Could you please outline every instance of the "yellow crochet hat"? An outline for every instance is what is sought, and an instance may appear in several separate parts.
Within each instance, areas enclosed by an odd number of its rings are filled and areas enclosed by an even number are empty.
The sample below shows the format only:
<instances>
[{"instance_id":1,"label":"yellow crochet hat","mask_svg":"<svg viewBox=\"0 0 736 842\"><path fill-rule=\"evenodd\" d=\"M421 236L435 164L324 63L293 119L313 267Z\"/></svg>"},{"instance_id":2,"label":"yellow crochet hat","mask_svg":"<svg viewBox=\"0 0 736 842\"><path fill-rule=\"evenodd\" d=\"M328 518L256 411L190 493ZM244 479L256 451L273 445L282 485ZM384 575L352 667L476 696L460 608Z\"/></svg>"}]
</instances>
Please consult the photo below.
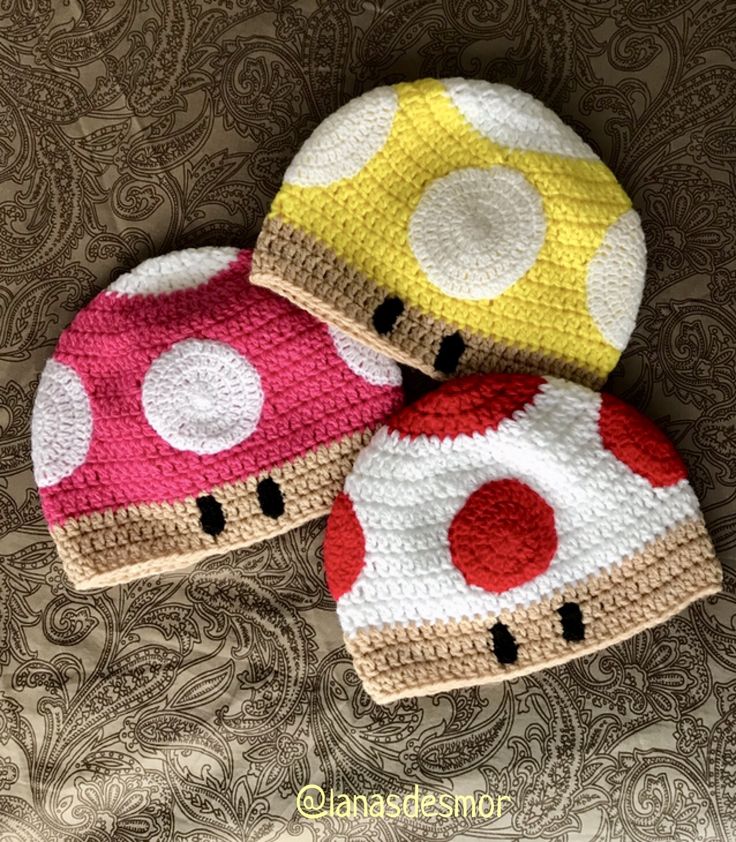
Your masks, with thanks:
<instances>
[{"instance_id":1,"label":"yellow crochet hat","mask_svg":"<svg viewBox=\"0 0 736 842\"><path fill-rule=\"evenodd\" d=\"M616 363L632 331L643 288L646 258L640 219L612 172L577 134L534 97L504 85L464 79L426 80L375 89L345 105L317 127L290 165L260 235L254 257L252 280L277 292L370 345L437 378L476 371L518 371L562 376L594 387L601 385Z\"/></svg>"}]
</instances>

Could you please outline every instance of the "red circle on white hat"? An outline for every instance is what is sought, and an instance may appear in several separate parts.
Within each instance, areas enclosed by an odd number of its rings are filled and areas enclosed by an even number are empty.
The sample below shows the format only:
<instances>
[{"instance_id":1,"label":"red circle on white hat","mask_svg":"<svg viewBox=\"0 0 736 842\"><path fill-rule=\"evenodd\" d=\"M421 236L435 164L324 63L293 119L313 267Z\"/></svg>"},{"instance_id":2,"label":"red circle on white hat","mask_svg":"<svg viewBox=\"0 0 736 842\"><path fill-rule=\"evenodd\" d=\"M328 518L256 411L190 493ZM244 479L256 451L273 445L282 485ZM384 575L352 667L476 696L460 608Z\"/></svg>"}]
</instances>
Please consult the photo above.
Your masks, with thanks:
<instances>
[{"instance_id":1,"label":"red circle on white hat","mask_svg":"<svg viewBox=\"0 0 736 842\"><path fill-rule=\"evenodd\" d=\"M424 435L450 439L462 434L470 435L497 429L501 423L533 402L545 380L539 376L519 374L473 374L447 382L439 389L424 396L395 415L389 422L389 429L413 438Z\"/></svg>"},{"instance_id":2,"label":"red circle on white hat","mask_svg":"<svg viewBox=\"0 0 736 842\"><path fill-rule=\"evenodd\" d=\"M351 589L365 564L365 537L351 500L345 493L341 491L334 503L327 524L324 542L324 552L325 570L328 587L334 599L337 600Z\"/></svg>"},{"instance_id":3,"label":"red circle on white hat","mask_svg":"<svg viewBox=\"0 0 736 842\"><path fill-rule=\"evenodd\" d=\"M671 441L651 420L626 403L605 392L602 396L599 417L599 430L604 447L632 471L646 479L653 487L664 487L673 485L688 477L685 466Z\"/></svg>"},{"instance_id":4,"label":"red circle on white hat","mask_svg":"<svg viewBox=\"0 0 736 842\"><path fill-rule=\"evenodd\" d=\"M469 585L474 585L492 593L501 593L530 581L546 571L556 552L558 541L553 508L540 494L519 479L502 479L487 482L471 494L453 520L449 530L449 541L452 560Z\"/></svg>"}]
</instances>

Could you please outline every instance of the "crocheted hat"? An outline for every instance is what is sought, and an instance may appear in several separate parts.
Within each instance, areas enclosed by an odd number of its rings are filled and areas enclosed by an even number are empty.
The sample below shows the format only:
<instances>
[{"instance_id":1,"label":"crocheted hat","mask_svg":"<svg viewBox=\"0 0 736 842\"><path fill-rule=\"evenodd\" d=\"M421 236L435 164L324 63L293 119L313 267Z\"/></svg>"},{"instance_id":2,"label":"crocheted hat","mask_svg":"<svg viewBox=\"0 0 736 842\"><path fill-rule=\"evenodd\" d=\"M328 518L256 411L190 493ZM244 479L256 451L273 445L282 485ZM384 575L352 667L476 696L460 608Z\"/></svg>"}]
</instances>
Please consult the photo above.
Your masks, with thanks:
<instances>
[{"instance_id":1,"label":"crocheted hat","mask_svg":"<svg viewBox=\"0 0 736 842\"><path fill-rule=\"evenodd\" d=\"M403 401L399 366L263 289L248 284L252 253L227 247L185 250L145 261L96 297L65 330L40 380L32 418L32 457L43 510L69 578L81 589L113 584L187 565L213 552L250 544L327 513L356 455L376 427Z\"/></svg>"},{"instance_id":2,"label":"crocheted hat","mask_svg":"<svg viewBox=\"0 0 736 842\"><path fill-rule=\"evenodd\" d=\"M645 245L639 218L613 174L569 127L532 96L503 85L463 79L426 80L376 89L348 103L320 124L290 164L258 241L254 256L253 282L267 286L374 347L435 377L479 371L519 371L557 375L597 388L614 367L634 327L645 275Z\"/></svg>"},{"instance_id":3,"label":"crocheted hat","mask_svg":"<svg viewBox=\"0 0 736 842\"><path fill-rule=\"evenodd\" d=\"M529 375L472 375L451 381L394 416L359 456L328 521L324 550L327 579L355 666L369 694L380 702L517 676L596 651L662 621L696 599L720 590L721 571L683 464L669 440L652 422L618 399L560 380Z\"/></svg>"}]
</instances>

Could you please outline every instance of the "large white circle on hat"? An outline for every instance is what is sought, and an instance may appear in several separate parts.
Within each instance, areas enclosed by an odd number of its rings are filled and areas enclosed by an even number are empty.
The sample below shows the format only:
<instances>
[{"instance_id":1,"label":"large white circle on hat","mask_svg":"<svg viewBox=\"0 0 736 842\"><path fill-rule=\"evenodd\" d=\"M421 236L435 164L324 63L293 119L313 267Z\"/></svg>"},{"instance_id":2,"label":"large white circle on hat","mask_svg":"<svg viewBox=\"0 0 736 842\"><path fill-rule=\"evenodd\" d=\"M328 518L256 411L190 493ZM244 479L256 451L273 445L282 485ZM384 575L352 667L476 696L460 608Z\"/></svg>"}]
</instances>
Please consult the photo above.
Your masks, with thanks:
<instances>
[{"instance_id":1,"label":"large white circle on hat","mask_svg":"<svg viewBox=\"0 0 736 842\"><path fill-rule=\"evenodd\" d=\"M319 124L292 160L284 176L284 183L305 187L325 186L342 179L355 176L386 143L398 108L397 95L391 87L382 86L350 101Z\"/></svg>"},{"instance_id":2,"label":"large white circle on hat","mask_svg":"<svg viewBox=\"0 0 736 842\"><path fill-rule=\"evenodd\" d=\"M32 460L35 479L39 487L52 486L71 474L85 461L92 436L93 424L89 398L80 377L72 367L51 358L44 368L36 395L32 416Z\"/></svg>"},{"instance_id":3,"label":"large white circle on hat","mask_svg":"<svg viewBox=\"0 0 736 842\"><path fill-rule=\"evenodd\" d=\"M638 214L632 210L625 213L608 228L588 267L587 280L587 305L590 314L604 338L618 350L623 351L634 328L645 281L646 269L646 244Z\"/></svg>"},{"instance_id":4,"label":"large white circle on hat","mask_svg":"<svg viewBox=\"0 0 736 842\"><path fill-rule=\"evenodd\" d=\"M144 378L142 389L142 403L145 417L158 435L174 448L203 455L224 451L240 443L253 433L258 425L264 401L260 377L254 366L231 345L213 340L188 339L176 343L152 362Z\"/></svg>"},{"instance_id":5,"label":"large white circle on hat","mask_svg":"<svg viewBox=\"0 0 736 842\"><path fill-rule=\"evenodd\" d=\"M181 250L148 259L121 276L108 287L106 292L129 296L140 295L157 295L195 287L207 282L215 275L229 266L238 257L239 249L231 247L204 247Z\"/></svg>"},{"instance_id":6,"label":"large white circle on hat","mask_svg":"<svg viewBox=\"0 0 736 842\"><path fill-rule=\"evenodd\" d=\"M546 224L542 197L521 171L506 166L495 166L489 169L467 168L456 170L430 183L424 192L410 220L409 242L414 255L430 282L448 295L458 299L475 300L495 298L526 274L536 260L545 238Z\"/></svg>"},{"instance_id":7,"label":"large white circle on hat","mask_svg":"<svg viewBox=\"0 0 736 842\"><path fill-rule=\"evenodd\" d=\"M563 156L597 160L598 156L585 142L552 111L531 95L506 85L489 83L481 80L449 79L442 81L452 102L470 124L481 134L497 144L515 149L549 153Z\"/></svg>"},{"instance_id":8,"label":"large white circle on hat","mask_svg":"<svg viewBox=\"0 0 736 842\"><path fill-rule=\"evenodd\" d=\"M329 326L329 332L336 350L338 354L354 374L372 384L378 386L400 386L402 382L401 370L396 362L378 351L368 347L333 326Z\"/></svg>"}]
</instances>

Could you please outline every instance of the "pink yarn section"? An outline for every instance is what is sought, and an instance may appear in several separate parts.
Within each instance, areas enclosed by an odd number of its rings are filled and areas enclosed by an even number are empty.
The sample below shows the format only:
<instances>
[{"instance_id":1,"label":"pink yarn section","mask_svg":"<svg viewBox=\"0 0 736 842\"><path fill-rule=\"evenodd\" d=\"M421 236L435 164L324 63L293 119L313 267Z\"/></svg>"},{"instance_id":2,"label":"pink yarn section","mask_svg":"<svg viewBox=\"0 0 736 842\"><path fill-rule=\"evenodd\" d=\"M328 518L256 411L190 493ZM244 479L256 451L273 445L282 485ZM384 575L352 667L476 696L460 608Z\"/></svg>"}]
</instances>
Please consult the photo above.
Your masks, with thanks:
<instances>
[{"instance_id":1,"label":"pink yarn section","mask_svg":"<svg viewBox=\"0 0 736 842\"><path fill-rule=\"evenodd\" d=\"M248 282L252 253L243 250L232 264L201 286L155 296L102 293L80 312L60 338L54 358L75 368L90 398L93 417L93 436L85 463L55 486L40 490L44 514L51 525L71 517L137 503L173 501L198 494L217 485L246 479L354 432L375 426L402 404L402 390L394 386L375 386L355 375L337 353L326 326L278 296ZM176 449L157 435L144 416L140 399L143 380L151 362L177 341L194 338L228 342L258 369L265 400L259 424L251 436L228 450L207 456Z\"/></svg>"}]
</instances>

